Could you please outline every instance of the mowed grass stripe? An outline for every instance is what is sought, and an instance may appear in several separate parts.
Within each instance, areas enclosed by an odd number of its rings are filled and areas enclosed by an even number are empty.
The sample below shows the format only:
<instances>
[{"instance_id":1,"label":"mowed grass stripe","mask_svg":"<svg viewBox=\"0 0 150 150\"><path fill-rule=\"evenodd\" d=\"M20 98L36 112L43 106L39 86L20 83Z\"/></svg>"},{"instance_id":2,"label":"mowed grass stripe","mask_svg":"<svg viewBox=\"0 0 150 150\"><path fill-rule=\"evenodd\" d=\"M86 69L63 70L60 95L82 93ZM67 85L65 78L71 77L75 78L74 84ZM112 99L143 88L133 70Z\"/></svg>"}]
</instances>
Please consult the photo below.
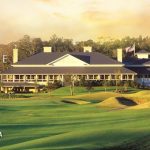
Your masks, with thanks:
<instances>
[{"instance_id":1,"label":"mowed grass stripe","mask_svg":"<svg viewBox=\"0 0 150 150\"><path fill-rule=\"evenodd\" d=\"M121 130L121 128L124 129L124 127L128 127L129 126L131 128L135 126L135 123L137 127L138 123L140 127L143 126L144 128L145 124L145 119L149 114L149 112L146 113L148 113L147 115L143 114L139 112L140 114L140 115L133 111L130 112L134 114L134 116L132 115L129 120L128 112L126 111L121 111L122 115L124 115L125 116L120 119L118 112L106 112L104 113L108 115L107 116L103 114L101 111L102 115L96 115L97 116L93 119L93 115L92 117L92 121L87 123L83 121L84 123L84 125L82 126L79 123L76 124L71 126L71 124L68 124L68 126L66 122L67 128L66 126L66 129L64 124L62 124L62 129L60 125L59 128L56 124L50 128L46 128L45 131L57 131L61 129L63 131L65 131L65 128L67 133L68 130L69 132L76 128L77 131L76 132L82 127L84 129L82 130L90 130L87 128L91 128L91 125L94 128L99 128L99 126L102 130L106 128L107 129L111 128L117 124L119 127ZM17 129L20 129L16 126L16 128L19 132L21 135L26 136L30 133L32 133L32 136L37 133L37 132L36 128L34 133L29 126L29 131L26 130L27 135L22 132L21 132ZM40 125L38 131L44 132L43 128L40 129ZM100 116L101 116L100 118L101 119L97 119L98 116ZM95 121L94 119L96 119L96 123L94 126ZM17 137L17 133L16 136L14 133L14 137L15 136ZM74 118L73 120L77 119L78 118ZM143 118L143 124L142 123L142 118ZM62 117L62 122L64 121ZM22 129L20 128L21 130L25 130L22 128ZM143 116L144 115L145 117L144 119ZM87 127L85 126L86 123ZM139 117L139 118L136 117L140 116ZM11 124L10 127L11 129ZM140 117L141 115L141 119ZM43 126L42 124L41 126ZM14 130L13 128L12 130ZM149 128L149 125L148 126ZM46 135L46 132L45 133Z\"/></svg>"},{"instance_id":2,"label":"mowed grass stripe","mask_svg":"<svg viewBox=\"0 0 150 150\"><path fill-rule=\"evenodd\" d=\"M147 130L137 130L133 132L132 130L121 130L123 131L117 130L112 130L114 129L108 130L95 129L94 129L87 130L79 130L79 132L74 131L57 135L45 137L24 142L18 144L14 144L10 146L1 147L3 148L3 150L8 149L6 150L13 149L25 149L32 148L47 147L51 148L54 147L59 149L60 147L64 146L68 147L68 146L72 147L73 146L80 146L86 148L88 148L89 145L92 144L98 143L97 147L95 144L95 147L100 148L108 146L114 146L119 145L124 143L122 142L128 142L134 139L134 138L138 139L142 136L140 135L144 136L148 135Z\"/></svg>"}]
</instances>

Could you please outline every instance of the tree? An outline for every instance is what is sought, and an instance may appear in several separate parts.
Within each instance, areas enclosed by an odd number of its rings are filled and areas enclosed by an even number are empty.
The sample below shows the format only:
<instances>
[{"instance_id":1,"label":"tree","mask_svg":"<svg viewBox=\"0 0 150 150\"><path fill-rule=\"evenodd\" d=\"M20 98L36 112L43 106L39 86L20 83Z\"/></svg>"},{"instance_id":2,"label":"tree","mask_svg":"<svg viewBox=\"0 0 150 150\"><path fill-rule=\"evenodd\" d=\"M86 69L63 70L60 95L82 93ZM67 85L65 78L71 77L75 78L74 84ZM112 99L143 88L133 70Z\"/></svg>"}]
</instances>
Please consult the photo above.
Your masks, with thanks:
<instances>
[{"instance_id":1,"label":"tree","mask_svg":"<svg viewBox=\"0 0 150 150\"><path fill-rule=\"evenodd\" d=\"M79 80L78 79L77 76L73 75L65 75L64 78L64 84L69 86L70 90L70 95L73 96L74 94L74 92L75 82Z\"/></svg>"},{"instance_id":2,"label":"tree","mask_svg":"<svg viewBox=\"0 0 150 150\"><path fill-rule=\"evenodd\" d=\"M37 80L35 80L34 83L35 93L38 93L39 87Z\"/></svg>"},{"instance_id":3,"label":"tree","mask_svg":"<svg viewBox=\"0 0 150 150\"><path fill-rule=\"evenodd\" d=\"M87 89L89 93L94 89L92 85L92 82L91 81L87 81L86 85L86 89Z\"/></svg>"},{"instance_id":4,"label":"tree","mask_svg":"<svg viewBox=\"0 0 150 150\"><path fill-rule=\"evenodd\" d=\"M128 91L129 83L130 82L126 81L124 83L124 90L125 92Z\"/></svg>"},{"instance_id":5,"label":"tree","mask_svg":"<svg viewBox=\"0 0 150 150\"><path fill-rule=\"evenodd\" d=\"M60 52L64 52L65 51L70 52L74 51L75 47L74 49L73 40L71 39L65 39L61 37L59 37L55 34L51 36L49 41L49 45L52 46L53 50L53 51L57 52L55 51Z\"/></svg>"},{"instance_id":6,"label":"tree","mask_svg":"<svg viewBox=\"0 0 150 150\"><path fill-rule=\"evenodd\" d=\"M105 89L105 93L107 91L107 87L110 85L110 81L108 80L103 80L102 83L102 87L103 85Z\"/></svg>"},{"instance_id":7,"label":"tree","mask_svg":"<svg viewBox=\"0 0 150 150\"><path fill-rule=\"evenodd\" d=\"M71 39L64 39L63 43L64 47L64 51L73 52L75 48L74 49L73 40Z\"/></svg>"},{"instance_id":8,"label":"tree","mask_svg":"<svg viewBox=\"0 0 150 150\"><path fill-rule=\"evenodd\" d=\"M59 81L55 81L52 83L48 81L46 87L45 87L49 93L50 91L51 93L51 89L52 90L62 87L62 83Z\"/></svg>"},{"instance_id":9,"label":"tree","mask_svg":"<svg viewBox=\"0 0 150 150\"><path fill-rule=\"evenodd\" d=\"M0 94L2 92L1 88L3 87L3 84L0 80Z\"/></svg>"},{"instance_id":10,"label":"tree","mask_svg":"<svg viewBox=\"0 0 150 150\"><path fill-rule=\"evenodd\" d=\"M77 81L77 77L73 75L72 75L70 79L70 92L72 97L74 95L74 91L75 81Z\"/></svg>"},{"instance_id":11,"label":"tree","mask_svg":"<svg viewBox=\"0 0 150 150\"><path fill-rule=\"evenodd\" d=\"M41 39L42 38L34 38L31 43L32 45L33 53L35 53L33 54L38 53L43 51L43 43Z\"/></svg>"},{"instance_id":12,"label":"tree","mask_svg":"<svg viewBox=\"0 0 150 150\"><path fill-rule=\"evenodd\" d=\"M30 36L26 35L24 35L24 37L20 40L17 42L17 47L19 50L19 60L21 60L34 54L34 52L31 41Z\"/></svg>"},{"instance_id":13,"label":"tree","mask_svg":"<svg viewBox=\"0 0 150 150\"><path fill-rule=\"evenodd\" d=\"M50 37L49 44L52 48L54 52L58 51L62 51L63 43L62 45L63 41L62 43L63 39L58 37L56 36L58 35L54 34Z\"/></svg>"},{"instance_id":14,"label":"tree","mask_svg":"<svg viewBox=\"0 0 150 150\"><path fill-rule=\"evenodd\" d=\"M116 90L114 91L118 92L119 88L118 90L118 87L121 83L121 70L116 70L115 75L115 80L116 84L115 82Z\"/></svg>"}]
</instances>

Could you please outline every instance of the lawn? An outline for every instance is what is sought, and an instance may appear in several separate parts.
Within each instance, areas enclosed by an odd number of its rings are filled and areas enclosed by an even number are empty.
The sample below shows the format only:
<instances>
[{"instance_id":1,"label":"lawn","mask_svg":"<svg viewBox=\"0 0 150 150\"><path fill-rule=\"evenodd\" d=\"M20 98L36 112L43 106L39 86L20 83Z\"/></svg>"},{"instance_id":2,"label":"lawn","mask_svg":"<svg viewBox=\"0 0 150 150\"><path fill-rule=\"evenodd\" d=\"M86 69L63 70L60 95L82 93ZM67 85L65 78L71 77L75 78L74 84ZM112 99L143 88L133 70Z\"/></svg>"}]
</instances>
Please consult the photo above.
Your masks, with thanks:
<instances>
[{"instance_id":1,"label":"lawn","mask_svg":"<svg viewBox=\"0 0 150 150\"><path fill-rule=\"evenodd\" d=\"M117 94L110 91L106 92L100 91L94 91L91 93L84 92L83 88L72 97L73 100L79 99L80 100L84 100L88 99L92 103L81 105L62 102L64 100L72 98L66 94L62 92L62 96L60 91L67 91L66 87L55 91L50 94L49 93L43 94L29 94L28 97L21 98L17 98L12 100L0 100L0 130L3 134L3 138L0 139L0 149L3 150L50 150L78 150L82 149L95 150L142 150L150 150L150 109L136 109L138 110L130 109L115 109L103 107L98 107L98 103L104 100L113 96L120 96L120 94ZM141 93L133 89L130 90L133 90L124 96L132 97L136 96L138 97L142 95L145 99L145 93L149 91L141 91ZM146 98L148 99L148 94L146 94Z\"/></svg>"},{"instance_id":2,"label":"lawn","mask_svg":"<svg viewBox=\"0 0 150 150\"><path fill-rule=\"evenodd\" d=\"M104 92L105 90L105 88L101 86L96 86L98 87L93 87L93 90L89 91L84 87L74 87L74 95L76 95L88 93L90 92L91 93L100 92ZM67 96L65 95L70 95L70 92L69 87L63 87L65 88L60 88L51 92L51 94L57 96L55 95L61 96L59 95L63 96L61 95ZM141 90L129 87L128 89L129 93L133 93ZM106 88L108 92L109 91L115 91L116 87L115 86L111 86ZM123 89L123 87L119 87L119 89Z\"/></svg>"}]
</instances>

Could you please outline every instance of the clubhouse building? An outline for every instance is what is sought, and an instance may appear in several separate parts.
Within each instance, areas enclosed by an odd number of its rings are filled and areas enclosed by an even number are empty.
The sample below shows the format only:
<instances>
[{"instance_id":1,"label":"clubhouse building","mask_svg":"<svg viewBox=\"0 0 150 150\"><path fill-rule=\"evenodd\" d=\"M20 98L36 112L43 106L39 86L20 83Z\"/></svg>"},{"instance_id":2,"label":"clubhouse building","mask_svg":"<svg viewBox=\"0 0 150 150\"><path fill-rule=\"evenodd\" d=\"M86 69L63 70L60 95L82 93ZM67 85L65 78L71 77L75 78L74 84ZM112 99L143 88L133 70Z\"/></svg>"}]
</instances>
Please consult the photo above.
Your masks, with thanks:
<instances>
[{"instance_id":1,"label":"clubhouse building","mask_svg":"<svg viewBox=\"0 0 150 150\"><path fill-rule=\"evenodd\" d=\"M135 81L146 86L150 86L150 55L147 51L142 50L135 54L135 58L130 58L123 61L123 53L122 49L117 49L117 60L113 59L98 52L92 52L92 47L84 47L84 52L52 52L52 47L44 47L43 52L39 53L18 62L18 49L13 49L13 63L10 68L4 71L0 74L2 87L1 86L2 90L6 93L13 89L17 92L22 92L26 91L33 92L35 91L35 87L39 86L45 86L49 83L52 83L56 81L60 81L63 86L68 79L68 75L72 79L80 81L82 77L84 80L93 81L114 80L131 81Z\"/></svg>"}]
</instances>

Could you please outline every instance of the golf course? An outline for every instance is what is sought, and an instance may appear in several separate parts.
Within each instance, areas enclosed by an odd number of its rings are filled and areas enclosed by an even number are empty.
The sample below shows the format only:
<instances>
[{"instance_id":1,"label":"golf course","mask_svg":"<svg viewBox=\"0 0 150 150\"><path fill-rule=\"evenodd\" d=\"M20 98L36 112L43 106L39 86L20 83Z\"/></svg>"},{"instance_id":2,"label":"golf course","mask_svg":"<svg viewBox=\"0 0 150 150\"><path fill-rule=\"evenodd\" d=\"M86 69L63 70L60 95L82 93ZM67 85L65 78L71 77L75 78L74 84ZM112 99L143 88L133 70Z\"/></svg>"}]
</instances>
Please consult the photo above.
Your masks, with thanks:
<instances>
[{"instance_id":1,"label":"golf course","mask_svg":"<svg viewBox=\"0 0 150 150\"><path fill-rule=\"evenodd\" d=\"M127 93L115 93L113 87L108 88L106 92L102 87L96 87L90 92L83 87L75 87L73 96L70 96L69 87L63 87L47 93L23 94L17 94L15 98L5 99L0 98L0 132L4 135L0 139L0 150L150 150L150 97L149 90L144 90L129 88Z\"/></svg>"}]
</instances>

